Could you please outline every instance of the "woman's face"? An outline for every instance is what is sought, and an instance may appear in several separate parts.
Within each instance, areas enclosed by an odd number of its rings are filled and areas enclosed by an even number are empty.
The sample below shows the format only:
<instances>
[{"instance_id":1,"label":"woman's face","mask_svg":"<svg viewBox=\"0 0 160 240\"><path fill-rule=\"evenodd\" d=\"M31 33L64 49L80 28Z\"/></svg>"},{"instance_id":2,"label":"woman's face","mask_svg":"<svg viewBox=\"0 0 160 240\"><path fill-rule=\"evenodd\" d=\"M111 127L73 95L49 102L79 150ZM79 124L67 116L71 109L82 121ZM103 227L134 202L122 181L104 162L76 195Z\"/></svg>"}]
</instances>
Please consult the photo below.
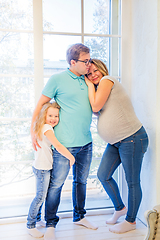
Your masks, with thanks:
<instances>
[{"instance_id":1,"label":"woman's face","mask_svg":"<svg viewBox=\"0 0 160 240\"><path fill-rule=\"evenodd\" d=\"M88 78L93 84L98 85L100 81L103 76L102 74L94 64L92 63L89 69L87 76Z\"/></svg>"}]
</instances>

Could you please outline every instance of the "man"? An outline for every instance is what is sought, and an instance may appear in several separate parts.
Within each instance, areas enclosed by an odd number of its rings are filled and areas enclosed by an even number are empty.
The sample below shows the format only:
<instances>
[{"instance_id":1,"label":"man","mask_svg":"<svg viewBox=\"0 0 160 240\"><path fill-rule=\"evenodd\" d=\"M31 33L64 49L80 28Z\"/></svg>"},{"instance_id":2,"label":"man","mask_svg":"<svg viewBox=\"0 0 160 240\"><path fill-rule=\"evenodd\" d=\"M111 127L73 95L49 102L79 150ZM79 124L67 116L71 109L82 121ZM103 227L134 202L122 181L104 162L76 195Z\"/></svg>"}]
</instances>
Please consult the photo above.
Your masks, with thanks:
<instances>
[{"instance_id":1,"label":"man","mask_svg":"<svg viewBox=\"0 0 160 240\"><path fill-rule=\"evenodd\" d=\"M51 76L44 89L33 114L31 129L32 140L35 151L38 144L37 144L33 130L33 124L43 104L54 98L61 107L60 112L60 119L59 123L55 128L55 134L58 140L74 155L76 160L73 166L73 188L72 192L73 198L73 221L77 224L93 229L98 229L84 217L86 212L84 208L86 195L86 186L92 155L92 141L90 127L92 116L91 108L88 97L88 89L83 75L87 73L90 65L90 52L89 48L82 44L73 44L67 51L67 61L71 67L62 73ZM54 230L59 218L56 214L59 206L62 187L70 169L68 160L54 149L53 152L53 169L51 175L50 185L48 191L45 208L45 217L47 230L44 236L45 240L55 240L55 234Z\"/></svg>"}]
</instances>

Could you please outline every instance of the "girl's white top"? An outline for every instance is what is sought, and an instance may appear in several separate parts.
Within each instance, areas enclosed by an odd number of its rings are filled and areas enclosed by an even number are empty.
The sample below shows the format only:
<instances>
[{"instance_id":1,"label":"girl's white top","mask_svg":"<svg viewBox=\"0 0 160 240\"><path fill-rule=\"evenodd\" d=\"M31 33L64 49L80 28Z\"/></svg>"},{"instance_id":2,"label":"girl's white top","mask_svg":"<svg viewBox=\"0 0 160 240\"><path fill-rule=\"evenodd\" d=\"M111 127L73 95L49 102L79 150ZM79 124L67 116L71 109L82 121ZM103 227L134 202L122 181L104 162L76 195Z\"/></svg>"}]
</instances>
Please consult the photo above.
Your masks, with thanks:
<instances>
[{"instance_id":1,"label":"girl's white top","mask_svg":"<svg viewBox=\"0 0 160 240\"><path fill-rule=\"evenodd\" d=\"M136 132L142 127L142 123L139 120L136 115L130 99L123 87L121 83L119 83L119 81L113 77L109 76L106 76L101 79L101 81L107 81L108 79L112 81L114 84L112 88L111 92L106 102L100 112L98 124L98 132L102 139L108 143L113 144L122 140L132 135Z\"/></svg>"},{"instance_id":2,"label":"girl's white top","mask_svg":"<svg viewBox=\"0 0 160 240\"><path fill-rule=\"evenodd\" d=\"M33 163L33 167L40 170L48 170L52 169L53 161L52 148L51 150L52 145L50 141L48 139L44 134L47 130L51 130L54 134L54 131L51 125L47 124L45 124L42 129L42 141L38 140L38 142L41 147L42 148L37 147L37 151L35 151L35 159Z\"/></svg>"}]
</instances>

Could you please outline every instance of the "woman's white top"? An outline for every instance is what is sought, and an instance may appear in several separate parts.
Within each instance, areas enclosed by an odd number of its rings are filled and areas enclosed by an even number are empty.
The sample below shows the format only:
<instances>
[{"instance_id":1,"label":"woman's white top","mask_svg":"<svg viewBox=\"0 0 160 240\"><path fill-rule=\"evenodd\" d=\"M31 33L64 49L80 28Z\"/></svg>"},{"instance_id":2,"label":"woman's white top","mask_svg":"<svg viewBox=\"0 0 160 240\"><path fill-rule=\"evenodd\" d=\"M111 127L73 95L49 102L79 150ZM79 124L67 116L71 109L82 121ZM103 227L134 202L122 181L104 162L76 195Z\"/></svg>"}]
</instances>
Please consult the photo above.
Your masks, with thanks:
<instances>
[{"instance_id":1,"label":"woman's white top","mask_svg":"<svg viewBox=\"0 0 160 240\"><path fill-rule=\"evenodd\" d=\"M54 131L51 125L47 124L45 124L42 129L42 141L38 140L38 142L41 147L42 148L37 147L37 151L35 151L35 159L33 163L33 165L36 169L43 170L48 170L52 169L53 161L53 156L51 147L52 145L50 141L48 139L44 134L46 131L50 130L54 132Z\"/></svg>"},{"instance_id":2,"label":"woman's white top","mask_svg":"<svg viewBox=\"0 0 160 240\"><path fill-rule=\"evenodd\" d=\"M111 92L106 102L100 112L98 123L98 132L101 138L108 143L113 144L128 137L132 135L136 132L141 128L142 124L139 120L136 115L130 99L123 87L121 83L116 79L112 77L108 76L106 76L101 79L101 81L108 81L107 79L111 80L114 84L111 90Z\"/></svg>"}]
</instances>

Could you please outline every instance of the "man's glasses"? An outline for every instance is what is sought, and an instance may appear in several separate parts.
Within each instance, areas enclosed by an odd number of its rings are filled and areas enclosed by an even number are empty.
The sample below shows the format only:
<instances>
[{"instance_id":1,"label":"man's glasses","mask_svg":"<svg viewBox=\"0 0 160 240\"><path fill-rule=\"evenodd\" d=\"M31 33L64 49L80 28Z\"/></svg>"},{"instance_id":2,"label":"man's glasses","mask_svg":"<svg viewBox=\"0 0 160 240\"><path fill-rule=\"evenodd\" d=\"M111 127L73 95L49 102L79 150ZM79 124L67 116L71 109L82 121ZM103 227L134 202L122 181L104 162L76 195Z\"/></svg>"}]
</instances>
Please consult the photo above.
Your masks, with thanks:
<instances>
[{"instance_id":1,"label":"man's glasses","mask_svg":"<svg viewBox=\"0 0 160 240\"><path fill-rule=\"evenodd\" d=\"M88 59L90 60L83 60L85 61L79 60L74 60L77 61L85 63L86 66L90 64L92 60L93 59Z\"/></svg>"}]
</instances>

